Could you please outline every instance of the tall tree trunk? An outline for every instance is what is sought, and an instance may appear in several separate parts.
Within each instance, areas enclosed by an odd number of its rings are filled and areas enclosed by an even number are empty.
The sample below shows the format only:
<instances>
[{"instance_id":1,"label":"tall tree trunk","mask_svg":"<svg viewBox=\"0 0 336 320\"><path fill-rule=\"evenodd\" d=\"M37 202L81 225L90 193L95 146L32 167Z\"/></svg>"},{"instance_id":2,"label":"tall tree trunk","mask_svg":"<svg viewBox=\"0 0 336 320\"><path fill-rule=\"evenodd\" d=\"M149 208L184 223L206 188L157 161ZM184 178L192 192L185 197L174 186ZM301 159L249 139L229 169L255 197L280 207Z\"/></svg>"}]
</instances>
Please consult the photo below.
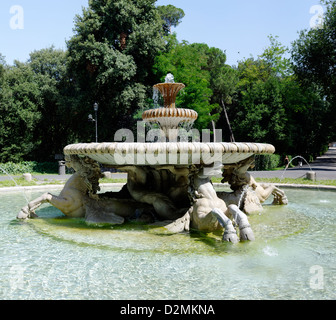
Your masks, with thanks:
<instances>
[{"instance_id":1,"label":"tall tree trunk","mask_svg":"<svg viewBox=\"0 0 336 320\"><path fill-rule=\"evenodd\" d=\"M231 142L235 142L235 140L232 129L230 123L226 108L225 104L222 98L221 101L223 109L225 116L228 126L230 134L230 140Z\"/></svg>"},{"instance_id":2,"label":"tall tree trunk","mask_svg":"<svg viewBox=\"0 0 336 320\"><path fill-rule=\"evenodd\" d=\"M120 37L120 48L122 52L126 47L126 45L127 33L123 32L121 32Z\"/></svg>"}]
</instances>

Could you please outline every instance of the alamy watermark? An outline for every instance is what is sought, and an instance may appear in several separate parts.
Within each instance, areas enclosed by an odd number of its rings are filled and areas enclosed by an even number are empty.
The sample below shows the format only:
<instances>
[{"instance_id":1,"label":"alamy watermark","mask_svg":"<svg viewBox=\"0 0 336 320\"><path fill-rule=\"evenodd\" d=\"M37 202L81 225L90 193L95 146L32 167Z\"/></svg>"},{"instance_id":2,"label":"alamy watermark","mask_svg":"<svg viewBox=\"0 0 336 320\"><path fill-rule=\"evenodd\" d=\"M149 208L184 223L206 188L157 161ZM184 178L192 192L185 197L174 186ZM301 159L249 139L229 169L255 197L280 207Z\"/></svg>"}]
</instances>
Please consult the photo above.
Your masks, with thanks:
<instances>
[{"instance_id":1,"label":"alamy watermark","mask_svg":"<svg viewBox=\"0 0 336 320\"><path fill-rule=\"evenodd\" d=\"M334 274L325 272L324 268L322 266L318 265L314 265L309 268L310 277L309 280L309 285L310 289L318 291L321 291L330 288L334 289L336 286L336 277Z\"/></svg>"},{"instance_id":2,"label":"alamy watermark","mask_svg":"<svg viewBox=\"0 0 336 320\"><path fill-rule=\"evenodd\" d=\"M310 20L310 27L313 29L323 28L324 16L324 8L320 5L314 5L310 7L310 14L312 14L313 15Z\"/></svg>"},{"instance_id":3,"label":"alamy watermark","mask_svg":"<svg viewBox=\"0 0 336 320\"><path fill-rule=\"evenodd\" d=\"M324 288L324 271L323 267L318 265L313 265L315 266L311 266L309 271L312 275L310 278L309 284L311 289L316 290L323 290Z\"/></svg>"},{"instance_id":4,"label":"alamy watermark","mask_svg":"<svg viewBox=\"0 0 336 320\"><path fill-rule=\"evenodd\" d=\"M14 5L10 7L9 13L12 15L9 21L9 25L12 30L15 30L24 29L24 10L22 6L20 5ZM324 19L324 8L320 5L314 5L310 7L310 11L309 12L313 15L310 20L309 24L311 28L322 28Z\"/></svg>"},{"instance_id":5,"label":"alamy watermark","mask_svg":"<svg viewBox=\"0 0 336 320\"><path fill-rule=\"evenodd\" d=\"M114 136L114 141L120 143L114 152L114 159L118 165L146 165L144 164L156 165L175 164L186 165L191 162L194 164L213 164L222 160L222 148L211 145L205 145L211 142L210 129L203 129L201 132L196 129L187 130L182 128L176 129L169 129L164 131L161 129L151 129L146 132L145 122L139 121L137 124L137 133L135 137L132 131L128 129L121 129L116 132ZM222 129L215 129L216 142L222 142ZM161 144L165 142L179 142L178 148L176 144ZM142 143L147 143L145 147L140 144L134 144L135 142ZM191 144L194 142L198 143L202 141L202 144Z\"/></svg>"},{"instance_id":6,"label":"alamy watermark","mask_svg":"<svg viewBox=\"0 0 336 320\"><path fill-rule=\"evenodd\" d=\"M24 29L24 10L22 6L18 5L13 5L12 7L11 5L9 12L11 15L11 17L9 21L9 25L12 30L20 30Z\"/></svg>"},{"instance_id":7,"label":"alamy watermark","mask_svg":"<svg viewBox=\"0 0 336 320\"><path fill-rule=\"evenodd\" d=\"M9 285L11 290L13 291L18 290L23 290L25 287L24 275L26 270L27 269L23 266L19 265L13 265L10 269Z\"/></svg>"}]
</instances>

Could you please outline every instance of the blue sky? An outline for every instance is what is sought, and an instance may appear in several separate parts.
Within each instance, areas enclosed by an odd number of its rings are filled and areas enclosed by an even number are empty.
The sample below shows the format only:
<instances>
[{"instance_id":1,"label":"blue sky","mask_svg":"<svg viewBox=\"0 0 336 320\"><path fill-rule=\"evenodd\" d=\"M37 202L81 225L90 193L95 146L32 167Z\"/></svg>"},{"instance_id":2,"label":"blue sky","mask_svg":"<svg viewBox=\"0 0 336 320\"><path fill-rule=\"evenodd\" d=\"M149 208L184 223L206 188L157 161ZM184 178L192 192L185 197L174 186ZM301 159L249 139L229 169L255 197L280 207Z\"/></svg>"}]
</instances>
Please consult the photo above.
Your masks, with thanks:
<instances>
[{"instance_id":1,"label":"blue sky","mask_svg":"<svg viewBox=\"0 0 336 320\"><path fill-rule=\"evenodd\" d=\"M314 15L310 10L312 6L320 4L318 0L230 0L158 0L156 5L164 5L171 4L184 10L186 15L179 27L172 29L177 33L179 41L186 40L191 43L195 42L206 43L211 46L226 50L227 56L227 63L231 65L236 64L238 60L261 54L269 44L268 35L279 36L279 40L283 45L290 46L291 42L298 38L298 31L310 28L310 22ZM87 6L89 0L0 0L0 53L4 55L7 63L12 64L15 59L24 62L29 58L29 53L35 50L39 50L53 45L57 48L66 49L65 41L73 35L74 20L75 14L81 14L83 6ZM12 6L19 6L23 11L23 25L20 26L17 17L18 11Z\"/></svg>"}]
</instances>

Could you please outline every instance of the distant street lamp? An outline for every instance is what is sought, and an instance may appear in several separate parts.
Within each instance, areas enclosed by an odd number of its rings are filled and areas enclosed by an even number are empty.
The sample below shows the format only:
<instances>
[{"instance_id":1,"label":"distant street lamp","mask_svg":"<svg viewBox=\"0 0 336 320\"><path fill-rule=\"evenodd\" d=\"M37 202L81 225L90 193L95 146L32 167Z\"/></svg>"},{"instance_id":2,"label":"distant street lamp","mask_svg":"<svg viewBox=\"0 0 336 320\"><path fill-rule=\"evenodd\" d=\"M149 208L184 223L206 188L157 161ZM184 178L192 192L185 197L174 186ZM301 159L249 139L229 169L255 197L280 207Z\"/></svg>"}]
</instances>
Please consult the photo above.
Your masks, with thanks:
<instances>
[{"instance_id":1,"label":"distant street lamp","mask_svg":"<svg viewBox=\"0 0 336 320\"><path fill-rule=\"evenodd\" d=\"M98 120L97 116L98 108L98 103L95 103L94 105L95 117L96 133L96 143L98 143Z\"/></svg>"},{"instance_id":2,"label":"distant street lamp","mask_svg":"<svg viewBox=\"0 0 336 320\"><path fill-rule=\"evenodd\" d=\"M98 143L98 123L97 119L98 120L97 116L98 110L99 108L98 103L95 103L93 107L95 112L95 118L94 120L92 114L89 114L88 116L88 120L91 122L95 122L96 136L96 143Z\"/></svg>"}]
</instances>

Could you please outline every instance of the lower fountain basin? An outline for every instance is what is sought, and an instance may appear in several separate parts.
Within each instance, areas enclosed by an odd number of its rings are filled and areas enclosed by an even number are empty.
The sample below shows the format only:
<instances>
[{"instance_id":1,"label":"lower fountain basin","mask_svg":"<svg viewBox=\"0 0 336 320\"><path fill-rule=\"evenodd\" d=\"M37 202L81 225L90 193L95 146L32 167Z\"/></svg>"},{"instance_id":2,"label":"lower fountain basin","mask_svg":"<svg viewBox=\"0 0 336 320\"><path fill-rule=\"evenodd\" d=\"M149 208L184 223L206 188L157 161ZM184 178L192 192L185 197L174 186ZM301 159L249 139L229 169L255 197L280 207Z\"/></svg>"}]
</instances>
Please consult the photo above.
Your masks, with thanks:
<instances>
[{"instance_id":1,"label":"lower fountain basin","mask_svg":"<svg viewBox=\"0 0 336 320\"><path fill-rule=\"evenodd\" d=\"M4 300L13 299L75 299L167 300L276 299L335 299L336 231L336 192L292 189L288 192L289 206L271 206L271 199L264 207L262 214L251 216L249 220L256 236L256 242L244 242L234 245L221 241L221 235L203 233L194 231L189 234L163 235L159 230L149 229L140 225L129 225L111 228L88 227L82 219L65 219L61 212L49 205L44 205L38 212L40 219L21 222L12 218L26 202L21 192L0 193L0 231L2 240L0 250L0 295ZM27 199L34 199L40 192L26 192ZM318 282L318 270L323 270L322 284ZM59 188L52 192L57 195Z\"/></svg>"},{"instance_id":2,"label":"lower fountain basin","mask_svg":"<svg viewBox=\"0 0 336 320\"><path fill-rule=\"evenodd\" d=\"M216 162L220 162L224 164L235 164L252 156L258 154L273 154L276 150L271 144L249 143L221 143L169 142L167 143L83 143L70 145L64 148L64 155L77 155L86 156L104 165L118 166L119 165L174 165L211 164Z\"/></svg>"}]
</instances>

